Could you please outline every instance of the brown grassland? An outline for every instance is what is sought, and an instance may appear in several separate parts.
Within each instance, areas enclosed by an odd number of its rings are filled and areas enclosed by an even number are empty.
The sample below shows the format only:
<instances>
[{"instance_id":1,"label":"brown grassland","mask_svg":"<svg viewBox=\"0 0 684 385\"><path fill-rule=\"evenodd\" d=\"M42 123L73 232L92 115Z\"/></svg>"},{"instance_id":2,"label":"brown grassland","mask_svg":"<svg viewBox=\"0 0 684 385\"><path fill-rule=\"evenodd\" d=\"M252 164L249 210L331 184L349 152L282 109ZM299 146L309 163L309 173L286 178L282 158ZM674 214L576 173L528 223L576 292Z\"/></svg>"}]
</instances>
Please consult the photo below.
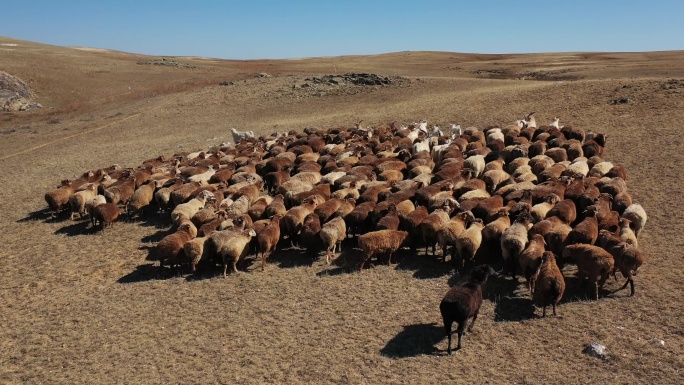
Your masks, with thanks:
<instances>
[{"instance_id":1,"label":"brown grassland","mask_svg":"<svg viewBox=\"0 0 684 385\"><path fill-rule=\"evenodd\" d=\"M17 43L0 47L0 69L28 81L44 109L0 114L0 254L3 270L0 286L0 383L89 384L128 383L302 384L307 383L374 384L386 383L551 384L674 384L682 382L684 367L683 281L684 219L682 187L684 108L684 52L487 55L428 52L290 60L237 61L179 57L173 60L194 65L194 69L135 64L153 58L119 52L58 47L0 37L0 43ZM650 217L639 243L648 258L636 279L636 295L630 299L626 290L597 301L586 300L568 275L569 292L556 317L539 318L521 281L516 285L508 278L491 278L475 332L465 337L463 349L448 357L438 305L450 284L459 279L431 257L403 252L392 267L382 265L353 274L342 264L329 266L295 252L279 252L262 273L255 263L239 274L193 281L158 275L144 250L163 236L153 222L118 222L102 235L85 232L80 222L46 220L44 193L61 181L89 169L117 164L131 167L158 155L204 148L230 139L230 126L262 133L309 127L350 126L362 118L369 125L425 119L434 124L460 123L464 127L508 123L536 110L538 122L547 123L557 114L562 123L608 133L607 159L627 167L630 191ZM293 88L308 76L362 72L407 78L401 86L353 87L342 93ZM582 354L584 345L594 340L606 345L611 355L605 361ZM610 100L628 97L632 103L611 105ZM610 290L623 283L609 280ZM273 77L253 77L264 71Z\"/></svg>"}]
</instances>

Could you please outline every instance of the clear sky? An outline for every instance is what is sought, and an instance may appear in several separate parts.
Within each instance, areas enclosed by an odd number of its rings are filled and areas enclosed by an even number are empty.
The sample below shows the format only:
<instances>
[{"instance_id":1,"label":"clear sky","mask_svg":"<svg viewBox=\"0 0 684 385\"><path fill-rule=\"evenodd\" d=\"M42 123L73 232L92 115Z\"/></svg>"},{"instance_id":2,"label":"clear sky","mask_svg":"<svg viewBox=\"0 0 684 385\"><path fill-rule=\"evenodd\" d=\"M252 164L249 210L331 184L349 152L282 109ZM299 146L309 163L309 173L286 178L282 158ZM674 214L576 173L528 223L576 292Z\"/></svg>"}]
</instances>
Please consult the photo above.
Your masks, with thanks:
<instances>
[{"instance_id":1,"label":"clear sky","mask_svg":"<svg viewBox=\"0 0 684 385\"><path fill-rule=\"evenodd\" d=\"M231 59L286 58L382 53L411 50L426 50L483 53L569 52L574 51L647 51L684 49L684 1L674 0L631 1L597 0L532 1L518 0L461 1L413 0L380 1L366 0L310 1L298 0L284 1L246 0L242 1L112 0L16 0L1 2L0 35L56 45L97 47L154 55L204 56Z\"/></svg>"}]
</instances>

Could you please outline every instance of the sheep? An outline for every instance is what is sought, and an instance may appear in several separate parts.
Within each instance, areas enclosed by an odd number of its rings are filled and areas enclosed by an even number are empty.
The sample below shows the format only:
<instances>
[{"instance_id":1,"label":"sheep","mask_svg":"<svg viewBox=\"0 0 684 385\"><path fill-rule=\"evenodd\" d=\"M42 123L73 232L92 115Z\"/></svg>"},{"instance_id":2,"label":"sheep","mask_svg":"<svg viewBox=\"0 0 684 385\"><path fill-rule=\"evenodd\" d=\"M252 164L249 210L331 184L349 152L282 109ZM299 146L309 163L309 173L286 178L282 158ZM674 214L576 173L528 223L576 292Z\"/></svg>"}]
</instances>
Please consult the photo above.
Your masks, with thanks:
<instances>
[{"instance_id":1,"label":"sheep","mask_svg":"<svg viewBox=\"0 0 684 385\"><path fill-rule=\"evenodd\" d=\"M270 195L266 195L259 198L249 206L248 213L254 222L255 221L260 219L263 217L266 210L270 203L272 203L273 199Z\"/></svg>"},{"instance_id":2,"label":"sheep","mask_svg":"<svg viewBox=\"0 0 684 385\"><path fill-rule=\"evenodd\" d=\"M93 199L97 194L97 185L91 183L87 183L85 188L81 190L76 192L69 197L69 204L71 208L71 220L74 220L74 217L77 213L81 219L85 213L85 206L88 201Z\"/></svg>"},{"instance_id":3,"label":"sheep","mask_svg":"<svg viewBox=\"0 0 684 385\"><path fill-rule=\"evenodd\" d=\"M437 235L442 226L449 221L449 214L451 210L448 205L436 210L427 216L420 225L419 228L423 238L422 238L425 243L425 254L427 254L429 246L432 246L432 255L434 256L436 251Z\"/></svg>"},{"instance_id":4,"label":"sheep","mask_svg":"<svg viewBox=\"0 0 684 385\"><path fill-rule=\"evenodd\" d=\"M484 156L480 155L474 155L476 156L471 156L464 160L463 167L471 169L473 172L473 177L478 178L480 174L484 171L485 163Z\"/></svg>"},{"instance_id":5,"label":"sheep","mask_svg":"<svg viewBox=\"0 0 684 385\"><path fill-rule=\"evenodd\" d=\"M321 239L327 252L326 257L326 264L329 264L336 250L337 245L339 244L339 250L341 253L342 249L341 243L346 237L346 225L342 217L337 216L323 225L319 233Z\"/></svg>"},{"instance_id":6,"label":"sheep","mask_svg":"<svg viewBox=\"0 0 684 385\"><path fill-rule=\"evenodd\" d=\"M440 312L442 316L445 330L448 340L448 354L452 355L452 325L455 321L457 324L458 341L457 350L461 349L461 338L464 333L468 319L473 318L468 328L468 332L472 332L473 327L476 320L482 303L483 291L483 287L490 275L494 273L490 266L479 266L473 269L467 282L453 287L449 290L440 303Z\"/></svg>"},{"instance_id":7,"label":"sheep","mask_svg":"<svg viewBox=\"0 0 684 385\"><path fill-rule=\"evenodd\" d=\"M196 228L187 222L181 224L175 232L163 238L155 247L153 251L154 255L154 259L159 260L160 266L162 268L167 260L172 268L179 263L180 265L179 254L185 245L185 244L196 236Z\"/></svg>"},{"instance_id":8,"label":"sheep","mask_svg":"<svg viewBox=\"0 0 684 385\"><path fill-rule=\"evenodd\" d=\"M551 194L544 198L544 202L535 205L531 207L530 213L532 216L534 222L536 223L546 218L546 216L551 209L561 200L556 194Z\"/></svg>"},{"instance_id":9,"label":"sheep","mask_svg":"<svg viewBox=\"0 0 684 385\"><path fill-rule=\"evenodd\" d=\"M130 214L138 211L149 205L153 201L154 197L154 193L156 188L160 187L159 183L152 181L148 181L136 189L131 198L128 202L127 206L127 210Z\"/></svg>"},{"instance_id":10,"label":"sheep","mask_svg":"<svg viewBox=\"0 0 684 385\"><path fill-rule=\"evenodd\" d=\"M597 243L599 245L613 256L615 263L612 273L616 278L616 271L620 271L623 276L627 280L622 287L613 291L613 293L625 289L629 283L630 287L630 296L635 295L635 290L633 276L637 275L639 268L643 265L645 258L638 248L622 241L612 234L604 230L599 236Z\"/></svg>"},{"instance_id":11,"label":"sheep","mask_svg":"<svg viewBox=\"0 0 684 385\"><path fill-rule=\"evenodd\" d=\"M199 183L203 185L207 185L212 176L214 175L216 171L213 167L209 167L205 172L188 177L188 182L195 182Z\"/></svg>"},{"instance_id":12,"label":"sheep","mask_svg":"<svg viewBox=\"0 0 684 385\"><path fill-rule=\"evenodd\" d=\"M564 222L569 225L575 221L577 217L577 211L576 207L574 203L571 199L564 199L556 204L552 209L547 212L546 219L552 216L556 216Z\"/></svg>"},{"instance_id":13,"label":"sheep","mask_svg":"<svg viewBox=\"0 0 684 385\"><path fill-rule=\"evenodd\" d=\"M546 243L543 235L539 234L534 234L529 237L529 242L524 250L519 257L519 264L522 273L525 277L530 294L534 292L533 283L533 278L542 262L542 257L545 252Z\"/></svg>"},{"instance_id":14,"label":"sheep","mask_svg":"<svg viewBox=\"0 0 684 385\"><path fill-rule=\"evenodd\" d=\"M94 209L99 205L106 203L106 198L102 195L97 195L85 203L85 209L89 216L92 226L93 227L95 227L95 224Z\"/></svg>"},{"instance_id":15,"label":"sheep","mask_svg":"<svg viewBox=\"0 0 684 385\"><path fill-rule=\"evenodd\" d=\"M273 199L269 205L267 206L265 211L263 215L268 218L272 217L276 215L284 216L287 211L284 204L284 196L281 194L277 194Z\"/></svg>"},{"instance_id":16,"label":"sheep","mask_svg":"<svg viewBox=\"0 0 684 385\"><path fill-rule=\"evenodd\" d=\"M201 187L201 184L197 182L189 182L191 183L186 183L170 192L170 200L173 204L174 207L179 205L186 201L194 191Z\"/></svg>"},{"instance_id":17,"label":"sheep","mask_svg":"<svg viewBox=\"0 0 684 385\"><path fill-rule=\"evenodd\" d=\"M74 193L74 186L72 182L68 180L65 180L60 187L45 194L44 197L45 201L47 202L50 209L50 214L51 218L55 218L58 213L66 206L69 204L69 200L70 196Z\"/></svg>"},{"instance_id":18,"label":"sheep","mask_svg":"<svg viewBox=\"0 0 684 385\"><path fill-rule=\"evenodd\" d=\"M630 228L631 222L629 219L622 217L624 218L620 218L619 225L620 225L618 235L620 240L633 246L638 248L638 241L634 231Z\"/></svg>"},{"instance_id":19,"label":"sheep","mask_svg":"<svg viewBox=\"0 0 684 385\"><path fill-rule=\"evenodd\" d=\"M352 236L365 232L369 226L369 216L375 207L376 204L373 202L364 202L355 206L353 210L345 217L345 221L348 229L348 234Z\"/></svg>"},{"instance_id":20,"label":"sheep","mask_svg":"<svg viewBox=\"0 0 684 385\"><path fill-rule=\"evenodd\" d=\"M136 185L136 178L133 176L131 176L126 179L120 179L117 183L106 189L104 191L103 195L106 197L107 201L116 204L123 203L121 204L126 205L134 193Z\"/></svg>"},{"instance_id":21,"label":"sheep","mask_svg":"<svg viewBox=\"0 0 684 385\"><path fill-rule=\"evenodd\" d=\"M216 231L210 235L205 246L209 245L213 255L219 256L221 258L223 270L223 278L227 276L228 265L231 264L233 273L238 273L237 266L238 261L243 258L248 249L248 245L252 237L257 236L253 229L249 229L240 231L230 230Z\"/></svg>"},{"instance_id":22,"label":"sheep","mask_svg":"<svg viewBox=\"0 0 684 385\"><path fill-rule=\"evenodd\" d=\"M454 264L456 262L456 258L458 237L465 231L468 221L474 219L472 212L463 212L455 216L446 222L437 232L437 241L442 249L442 260L446 262L447 247L451 246L451 259Z\"/></svg>"},{"instance_id":23,"label":"sheep","mask_svg":"<svg viewBox=\"0 0 684 385\"><path fill-rule=\"evenodd\" d=\"M217 218L217 214L215 209L211 205L207 205L206 207L201 209L191 217L191 222L198 228L202 226L203 224L208 223Z\"/></svg>"},{"instance_id":24,"label":"sheep","mask_svg":"<svg viewBox=\"0 0 684 385\"><path fill-rule=\"evenodd\" d=\"M505 230L510 227L511 223L507 208L501 208L489 218L489 222L482 231L483 239L485 243L499 244L501 236Z\"/></svg>"},{"instance_id":25,"label":"sheep","mask_svg":"<svg viewBox=\"0 0 684 385\"><path fill-rule=\"evenodd\" d=\"M398 214L396 205L394 203L390 203L387 209L387 213L383 217L379 219L375 225L375 230L381 230L385 229L392 230L399 230L400 220ZM380 205L376 205L376 207Z\"/></svg>"},{"instance_id":26,"label":"sheep","mask_svg":"<svg viewBox=\"0 0 684 385\"><path fill-rule=\"evenodd\" d=\"M209 192L203 192L195 198L186 203L180 204L172 211L171 216L172 220L174 224L179 225L183 221L189 221L200 209L204 208L207 201L213 198L213 195Z\"/></svg>"},{"instance_id":27,"label":"sheep","mask_svg":"<svg viewBox=\"0 0 684 385\"><path fill-rule=\"evenodd\" d=\"M298 235L302 228L306 216L312 213L319 203L319 198L315 196L310 198L307 198L303 204L292 208L283 216L281 224L281 229L290 239L291 246L294 247L298 240Z\"/></svg>"},{"instance_id":28,"label":"sheep","mask_svg":"<svg viewBox=\"0 0 684 385\"><path fill-rule=\"evenodd\" d=\"M516 268L519 263L518 258L525 248L528 240L528 231L531 226L531 217L528 213L524 213L516 218L514 223L502 233L500 240L502 255L504 262L508 264L511 275L515 280L516 274Z\"/></svg>"},{"instance_id":29,"label":"sheep","mask_svg":"<svg viewBox=\"0 0 684 385\"><path fill-rule=\"evenodd\" d=\"M577 265L578 270L577 276L581 278L587 278L592 286L595 300L599 300L599 288L602 288L609 275L613 270L615 262L613 256L603 249L597 246L585 244L566 245L562 253L562 258L568 260L574 261Z\"/></svg>"},{"instance_id":30,"label":"sheep","mask_svg":"<svg viewBox=\"0 0 684 385\"><path fill-rule=\"evenodd\" d=\"M357 240L359 246L363 252L363 260L359 267L359 271L361 271L368 260L377 255L388 255L388 264L391 264L391 260L392 254L398 250L408 235L407 231L387 230L379 230L364 234L359 236Z\"/></svg>"},{"instance_id":31,"label":"sheep","mask_svg":"<svg viewBox=\"0 0 684 385\"><path fill-rule=\"evenodd\" d=\"M226 208L225 209L227 219L234 219L244 214L247 214L250 206L250 198L244 195L239 197Z\"/></svg>"},{"instance_id":32,"label":"sheep","mask_svg":"<svg viewBox=\"0 0 684 385\"><path fill-rule=\"evenodd\" d=\"M631 222L631 226L634 232L636 237L638 238L645 225L647 221L647 215L644 209L639 203L634 203L627 208L622 215L623 218L628 218Z\"/></svg>"},{"instance_id":33,"label":"sheep","mask_svg":"<svg viewBox=\"0 0 684 385\"><path fill-rule=\"evenodd\" d=\"M460 137L463 133L463 131L460 125L458 124L451 124L450 127L450 131L451 139L455 139Z\"/></svg>"},{"instance_id":34,"label":"sheep","mask_svg":"<svg viewBox=\"0 0 684 385\"><path fill-rule=\"evenodd\" d=\"M234 143L237 144L239 141L244 140L250 138L255 138L255 135L253 131L239 131L234 128L231 128L230 131L231 131Z\"/></svg>"},{"instance_id":35,"label":"sheep","mask_svg":"<svg viewBox=\"0 0 684 385\"><path fill-rule=\"evenodd\" d=\"M309 254L313 254L317 252L320 247L320 240L319 233L321 229L321 223L319 218L317 214L312 212L305 217L301 228L300 235L299 239L300 243L306 245L306 252Z\"/></svg>"},{"instance_id":36,"label":"sheep","mask_svg":"<svg viewBox=\"0 0 684 385\"><path fill-rule=\"evenodd\" d=\"M258 232L257 238L258 246L258 250L261 254L262 263L261 266L262 271L264 271L268 256L275 250L280 237L280 223L281 215L276 213L271 219L264 229Z\"/></svg>"},{"instance_id":37,"label":"sheep","mask_svg":"<svg viewBox=\"0 0 684 385\"><path fill-rule=\"evenodd\" d=\"M533 287L533 299L536 305L543 308L542 318L546 316L546 306L552 305L553 315L556 316L556 306L562 298L565 288L565 283L564 278L559 268L556 263L555 257L553 253L548 251L543 253L541 260L541 264L534 276Z\"/></svg>"},{"instance_id":38,"label":"sheep","mask_svg":"<svg viewBox=\"0 0 684 385\"><path fill-rule=\"evenodd\" d=\"M594 244L598 236L599 229L599 225L597 217L597 210L595 206L591 206L585 211L586 215L585 219L578 223L568 235L566 239L566 244L570 245L571 244L581 243L590 244Z\"/></svg>"},{"instance_id":39,"label":"sheep","mask_svg":"<svg viewBox=\"0 0 684 385\"><path fill-rule=\"evenodd\" d=\"M480 218L474 218L471 222L469 227L458 235L456 239L456 247L461 263L461 268L463 268L466 262L473 261L477 252L482 242L482 231L485 226L483 222Z\"/></svg>"},{"instance_id":40,"label":"sheep","mask_svg":"<svg viewBox=\"0 0 684 385\"><path fill-rule=\"evenodd\" d=\"M202 237L208 235L217 230L226 219L226 213L224 210L220 210L216 213L217 217L212 220L201 225L198 230L198 236Z\"/></svg>"},{"instance_id":41,"label":"sheep","mask_svg":"<svg viewBox=\"0 0 684 385\"><path fill-rule=\"evenodd\" d=\"M112 227L114 221L118 218L121 213L121 211L117 205L113 203L109 202L107 203L98 205L94 208L93 213L93 217L95 221L100 223L100 230L103 232L106 227Z\"/></svg>"}]
</instances>

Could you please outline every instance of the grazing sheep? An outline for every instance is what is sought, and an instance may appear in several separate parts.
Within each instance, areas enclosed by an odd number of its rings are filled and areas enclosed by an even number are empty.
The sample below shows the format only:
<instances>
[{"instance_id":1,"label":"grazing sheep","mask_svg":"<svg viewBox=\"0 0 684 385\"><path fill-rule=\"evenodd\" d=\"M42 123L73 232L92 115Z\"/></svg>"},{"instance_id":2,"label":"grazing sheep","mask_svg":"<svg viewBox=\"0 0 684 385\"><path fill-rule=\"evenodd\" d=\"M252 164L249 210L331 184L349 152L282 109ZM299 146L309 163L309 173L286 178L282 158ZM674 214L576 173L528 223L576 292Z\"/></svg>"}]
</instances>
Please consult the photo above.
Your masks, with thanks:
<instances>
[{"instance_id":1,"label":"grazing sheep","mask_svg":"<svg viewBox=\"0 0 684 385\"><path fill-rule=\"evenodd\" d=\"M280 237L280 223L281 215L276 213L271 219L264 229L258 232L257 238L258 246L258 250L261 254L262 264L261 269L264 270L269 255L275 250Z\"/></svg>"},{"instance_id":2,"label":"grazing sheep","mask_svg":"<svg viewBox=\"0 0 684 385\"><path fill-rule=\"evenodd\" d=\"M542 318L546 316L546 307L551 304L553 311L553 315L556 316L556 306L562 298L565 288L565 282L562 274L556 263L555 257L552 252L547 251L542 254L541 263L536 273L532 284L533 298L536 305L543 308Z\"/></svg>"},{"instance_id":3,"label":"grazing sheep","mask_svg":"<svg viewBox=\"0 0 684 385\"><path fill-rule=\"evenodd\" d=\"M535 234L530 236L529 242L526 248L519 256L519 263L522 273L525 277L530 293L535 292L532 284L533 278L542 262L542 257L545 251L546 242L543 235L539 234Z\"/></svg>"},{"instance_id":4,"label":"grazing sheep","mask_svg":"<svg viewBox=\"0 0 684 385\"><path fill-rule=\"evenodd\" d=\"M326 264L329 264L336 250L337 245L339 245L339 251L342 252L341 245L342 241L346 238L346 225L342 217L337 216L323 225L319 233L321 239L327 252L326 257Z\"/></svg>"},{"instance_id":5,"label":"grazing sheep","mask_svg":"<svg viewBox=\"0 0 684 385\"><path fill-rule=\"evenodd\" d=\"M147 206L153 201L155 189L161 186L158 183L153 181L148 181L137 188L128 202L127 209L128 213L133 213L137 212Z\"/></svg>"},{"instance_id":6,"label":"grazing sheep","mask_svg":"<svg viewBox=\"0 0 684 385\"><path fill-rule=\"evenodd\" d=\"M63 208L69 204L69 200L70 196L74 193L74 187L72 182L68 180L65 180L60 187L45 194L44 196L45 200L50 208L50 212L51 218L54 218Z\"/></svg>"},{"instance_id":7,"label":"grazing sheep","mask_svg":"<svg viewBox=\"0 0 684 385\"><path fill-rule=\"evenodd\" d=\"M633 246L638 248L638 241L636 236L634 232L631 228L631 221L624 217L620 219L619 224L620 226L618 235L620 240Z\"/></svg>"},{"instance_id":8,"label":"grazing sheep","mask_svg":"<svg viewBox=\"0 0 684 385\"><path fill-rule=\"evenodd\" d=\"M284 216L287 211L284 204L284 196L281 194L277 194L273 199L266 209L263 215L268 218L272 217L276 215Z\"/></svg>"},{"instance_id":9,"label":"grazing sheep","mask_svg":"<svg viewBox=\"0 0 684 385\"><path fill-rule=\"evenodd\" d=\"M566 239L566 244L570 245L579 243L590 244L594 244L598 236L599 226L597 216L597 208L594 206L589 206L585 212L586 216L584 220L577 224L568 235Z\"/></svg>"},{"instance_id":10,"label":"grazing sheep","mask_svg":"<svg viewBox=\"0 0 684 385\"><path fill-rule=\"evenodd\" d=\"M618 269L627 280L622 287L614 291L615 292L625 289L629 283L630 287L630 296L635 295L635 290L633 276L637 275L638 270L644 262L645 258L638 248L623 242L612 234L604 230L600 235L596 243L613 256L615 264L612 272L614 276Z\"/></svg>"},{"instance_id":11,"label":"grazing sheep","mask_svg":"<svg viewBox=\"0 0 684 385\"><path fill-rule=\"evenodd\" d=\"M528 231L531 226L531 217L528 213L524 213L516 218L514 222L501 236L500 240L502 255L505 264L507 264L510 270L511 275L515 280L516 274L516 270L519 263L518 257L525 249L528 239Z\"/></svg>"},{"instance_id":12,"label":"grazing sheep","mask_svg":"<svg viewBox=\"0 0 684 385\"><path fill-rule=\"evenodd\" d=\"M575 221L577 217L577 210L574 202L570 199L564 199L556 204L552 209L547 212L546 218L553 216L560 218L564 222L569 225Z\"/></svg>"},{"instance_id":13,"label":"grazing sheep","mask_svg":"<svg viewBox=\"0 0 684 385\"><path fill-rule=\"evenodd\" d=\"M470 226L459 235L456 240L456 247L460 262L460 267L463 268L466 262L470 262L474 260L476 254L482 242L482 231L485 226L483 222L480 218L475 218L470 222Z\"/></svg>"},{"instance_id":14,"label":"grazing sheep","mask_svg":"<svg viewBox=\"0 0 684 385\"><path fill-rule=\"evenodd\" d=\"M203 255L205 242L209 238L205 236L203 237L197 237L186 242L183 246L183 251L187 260L189 261L191 269L193 273L197 270L197 266Z\"/></svg>"},{"instance_id":15,"label":"grazing sheep","mask_svg":"<svg viewBox=\"0 0 684 385\"><path fill-rule=\"evenodd\" d=\"M85 207L87 202L93 199L97 194L97 185L90 183L85 185L86 187L81 190L76 192L69 197L69 204L71 208L71 220L74 220L74 216L78 213L79 218L83 218L86 210Z\"/></svg>"},{"instance_id":16,"label":"grazing sheep","mask_svg":"<svg viewBox=\"0 0 684 385\"><path fill-rule=\"evenodd\" d=\"M100 230L103 231L107 226L112 227L114 221L118 218L121 213L121 211L117 205L113 203L109 202L107 203L98 205L94 208L93 213L93 217L95 221L100 223Z\"/></svg>"},{"instance_id":17,"label":"grazing sheep","mask_svg":"<svg viewBox=\"0 0 684 385\"><path fill-rule=\"evenodd\" d=\"M250 198L244 195L239 197L234 201L230 205L224 209L226 213L226 218L230 219L234 219L244 214L247 214L250 206Z\"/></svg>"},{"instance_id":18,"label":"grazing sheep","mask_svg":"<svg viewBox=\"0 0 684 385\"><path fill-rule=\"evenodd\" d=\"M387 214L378 220L375 226L375 230L381 230L385 229L390 230L399 230L400 220L398 214L396 205L392 203L389 206L387 210Z\"/></svg>"},{"instance_id":19,"label":"grazing sheep","mask_svg":"<svg viewBox=\"0 0 684 385\"><path fill-rule=\"evenodd\" d=\"M437 232L437 241L442 249L443 255L443 260L445 263L448 246L452 246L451 255L452 264L456 262L457 248L457 239L465 230L469 220L475 219L474 218L471 212L463 212L455 216L445 223Z\"/></svg>"},{"instance_id":20,"label":"grazing sheep","mask_svg":"<svg viewBox=\"0 0 684 385\"><path fill-rule=\"evenodd\" d=\"M200 210L205 207L208 200L213 198L213 194L207 191L200 194L195 198L186 203L183 203L179 205L172 211L171 216L173 223L177 225L184 221L190 221L193 216Z\"/></svg>"},{"instance_id":21,"label":"grazing sheep","mask_svg":"<svg viewBox=\"0 0 684 385\"><path fill-rule=\"evenodd\" d=\"M637 238L638 238L645 225L647 221L647 216L645 211L643 207L638 203L634 203L628 207L622 215L623 218L628 218L631 222L631 226Z\"/></svg>"},{"instance_id":22,"label":"grazing sheep","mask_svg":"<svg viewBox=\"0 0 684 385\"><path fill-rule=\"evenodd\" d=\"M369 216L374 209L376 204L373 202L364 202L355 206L354 208L345 218L346 225L348 230L347 234L353 236L364 233L369 227Z\"/></svg>"},{"instance_id":23,"label":"grazing sheep","mask_svg":"<svg viewBox=\"0 0 684 385\"><path fill-rule=\"evenodd\" d=\"M562 252L562 258L576 263L578 269L577 276L581 278L587 278L590 284L593 288L592 293L597 301L599 298L599 288L602 288L609 275L613 270L615 262L612 255L600 247L586 244L567 245Z\"/></svg>"},{"instance_id":24,"label":"grazing sheep","mask_svg":"<svg viewBox=\"0 0 684 385\"><path fill-rule=\"evenodd\" d=\"M196 236L196 228L188 222L185 222L178 227L177 231L165 237L155 246L154 253L154 259L159 260L161 268L167 261L172 268L181 263L179 255L185 244Z\"/></svg>"},{"instance_id":25,"label":"grazing sheep","mask_svg":"<svg viewBox=\"0 0 684 385\"><path fill-rule=\"evenodd\" d=\"M227 230L217 231L211 234L204 247L210 246L211 254L221 258L223 270L223 278L227 276L228 265L230 264L234 273L238 273L237 264L245 255L248 249L248 246L252 237L257 236L253 229L238 231L229 229Z\"/></svg>"},{"instance_id":26,"label":"grazing sheep","mask_svg":"<svg viewBox=\"0 0 684 385\"><path fill-rule=\"evenodd\" d=\"M544 202L535 205L531 207L530 213L535 223L539 222L546 218L548 212L561 200L556 194L551 194L544 198Z\"/></svg>"},{"instance_id":27,"label":"grazing sheep","mask_svg":"<svg viewBox=\"0 0 684 385\"><path fill-rule=\"evenodd\" d=\"M91 199L87 202L86 203L85 208L87 212L89 215L91 223L93 228L95 227L96 221L94 214L94 209L99 205L106 203L106 198L102 195L97 195Z\"/></svg>"},{"instance_id":28,"label":"grazing sheep","mask_svg":"<svg viewBox=\"0 0 684 385\"><path fill-rule=\"evenodd\" d=\"M445 331L448 338L448 354L452 354L452 325L455 321L457 325L458 341L457 350L461 349L461 339L469 319L472 318L467 332L471 332L478 315L482 303L483 295L483 287L489 276L494 273L490 266L479 266L473 269L467 282L453 287L450 289L440 303L440 310L443 320Z\"/></svg>"},{"instance_id":29,"label":"grazing sheep","mask_svg":"<svg viewBox=\"0 0 684 385\"><path fill-rule=\"evenodd\" d=\"M312 212L305 217L301 228L300 235L299 239L300 243L306 245L306 253L311 254L317 253L321 245L319 234L321 227L321 223L318 215Z\"/></svg>"},{"instance_id":30,"label":"grazing sheep","mask_svg":"<svg viewBox=\"0 0 684 385\"><path fill-rule=\"evenodd\" d=\"M316 196L307 199L302 205L291 208L283 217L281 223L281 231L289 237L292 247L298 244L299 234L305 219L308 215L313 213L313 211L317 206L320 200Z\"/></svg>"},{"instance_id":31,"label":"grazing sheep","mask_svg":"<svg viewBox=\"0 0 684 385\"><path fill-rule=\"evenodd\" d=\"M483 241L486 243L490 243L498 245L500 242L501 235L510 227L511 223L507 208L501 208L493 215L489 219L490 222L486 225L482 232L483 236Z\"/></svg>"},{"instance_id":32,"label":"grazing sheep","mask_svg":"<svg viewBox=\"0 0 684 385\"><path fill-rule=\"evenodd\" d=\"M449 214L451 209L447 206L436 210L425 218L419 227L420 231L422 234L426 249L424 250L426 255L429 247L432 246L432 255L434 256L436 251L437 235L443 225L450 220Z\"/></svg>"},{"instance_id":33,"label":"grazing sheep","mask_svg":"<svg viewBox=\"0 0 684 385\"><path fill-rule=\"evenodd\" d=\"M388 264L391 264L391 260L392 254L398 250L408 235L408 233L404 231L386 230L380 230L364 234L358 237L358 244L363 252L363 260L359 267L359 271L362 270L366 262L374 256L384 255L388 255Z\"/></svg>"}]
</instances>

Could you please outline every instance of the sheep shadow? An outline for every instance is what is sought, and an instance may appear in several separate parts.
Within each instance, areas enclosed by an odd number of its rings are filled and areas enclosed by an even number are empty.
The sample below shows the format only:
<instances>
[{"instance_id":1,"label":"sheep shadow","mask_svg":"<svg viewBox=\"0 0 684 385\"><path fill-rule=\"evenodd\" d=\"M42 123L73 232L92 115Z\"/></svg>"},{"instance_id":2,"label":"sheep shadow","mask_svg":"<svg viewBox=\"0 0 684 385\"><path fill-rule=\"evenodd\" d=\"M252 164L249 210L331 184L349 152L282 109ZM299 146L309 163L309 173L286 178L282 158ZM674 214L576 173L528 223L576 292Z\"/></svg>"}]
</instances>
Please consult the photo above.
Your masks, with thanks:
<instances>
[{"instance_id":1,"label":"sheep shadow","mask_svg":"<svg viewBox=\"0 0 684 385\"><path fill-rule=\"evenodd\" d=\"M338 254L334 255L329 265L325 265L323 261L324 269L315 274L316 276L321 277L333 276L345 274L351 274L358 271L358 267L361 262L361 250L355 249L350 245ZM359 262L355 265L349 263L349 260ZM325 254L322 253L321 260L325 260Z\"/></svg>"},{"instance_id":2,"label":"sheep shadow","mask_svg":"<svg viewBox=\"0 0 684 385\"><path fill-rule=\"evenodd\" d=\"M163 238L175 232L175 229L172 228L164 230L160 230L152 234L145 236L141 238L141 242L146 243L155 243L155 244L162 240Z\"/></svg>"},{"instance_id":3,"label":"sheep shadow","mask_svg":"<svg viewBox=\"0 0 684 385\"><path fill-rule=\"evenodd\" d=\"M52 221L57 222L63 220L64 218L60 220L54 220L60 218L61 212L55 219L51 218L50 210L47 208L42 209L30 212L26 217L17 220L16 223L22 223L36 221L43 221L47 222Z\"/></svg>"},{"instance_id":4,"label":"sheep shadow","mask_svg":"<svg viewBox=\"0 0 684 385\"><path fill-rule=\"evenodd\" d=\"M415 357L422 355L435 355L440 351L435 345L444 339L445 335L444 328L434 323L429 324L421 324L407 325L403 326L404 329L391 339L380 351L382 355L390 358L397 359Z\"/></svg>"},{"instance_id":5,"label":"sheep shadow","mask_svg":"<svg viewBox=\"0 0 684 385\"><path fill-rule=\"evenodd\" d=\"M306 249L292 248L288 246L287 248L278 247L274 252L269 255L268 262L276 264L279 268L292 268L308 266L312 266L319 257L319 253L313 253Z\"/></svg>"},{"instance_id":6,"label":"sheep shadow","mask_svg":"<svg viewBox=\"0 0 684 385\"><path fill-rule=\"evenodd\" d=\"M75 236L86 235L90 235L98 233L99 228L91 226L89 221L79 221L56 230L54 234L58 235Z\"/></svg>"},{"instance_id":7,"label":"sheep shadow","mask_svg":"<svg viewBox=\"0 0 684 385\"><path fill-rule=\"evenodd\" d=\"M439 253L435 256L424 254L419 254L418 250L413 251L408 248L398 250L393 257L393 262L396 262L396 266L397 270L405 270L414 272L413 277L419 279L430 279L439 278L449 274L453 271L453 264L448 261L446 263L441 260Z\"/></svg>"},{"instance_id":8,"label":"sheep shadow","mask_svg":"<svg viewBox=\"0 0 684 385\"><path fill-rule=\"evenodd\" d=\"M526 288L523 293L517 295L516 291L520 290L520 283L516 280L498 275L492 275L488 280L484 289L484 297L494 303L494 307L495 322L516 322L536 318L534 304Z\"/></svg>"},{"instance_id":9,"label":"sheep shadow","mask_svg":"<svg viewBox=\"0 0 684 385\"><path fill-rule=\"evenodd\" d=\"M170 220L166 220L162 218L156 213L144 213L134 216L126 216L125 222L134 223L143 227L152 227L160 229L169 227L172 224Z\"/></svg>"},{"instance_id":10,"label":"sheep shadow","mask_svg":"<svg viewBox=\"0 0 684 385\"><path fill-rule=\"evenodd\" d=\"M135 270L117 280L117 283L125 284L145 282L155 280L165 280L179 276L178 274L167 268L161 268L153 264L144 264L136 267Z\"/></svg>"}]
</instances>

